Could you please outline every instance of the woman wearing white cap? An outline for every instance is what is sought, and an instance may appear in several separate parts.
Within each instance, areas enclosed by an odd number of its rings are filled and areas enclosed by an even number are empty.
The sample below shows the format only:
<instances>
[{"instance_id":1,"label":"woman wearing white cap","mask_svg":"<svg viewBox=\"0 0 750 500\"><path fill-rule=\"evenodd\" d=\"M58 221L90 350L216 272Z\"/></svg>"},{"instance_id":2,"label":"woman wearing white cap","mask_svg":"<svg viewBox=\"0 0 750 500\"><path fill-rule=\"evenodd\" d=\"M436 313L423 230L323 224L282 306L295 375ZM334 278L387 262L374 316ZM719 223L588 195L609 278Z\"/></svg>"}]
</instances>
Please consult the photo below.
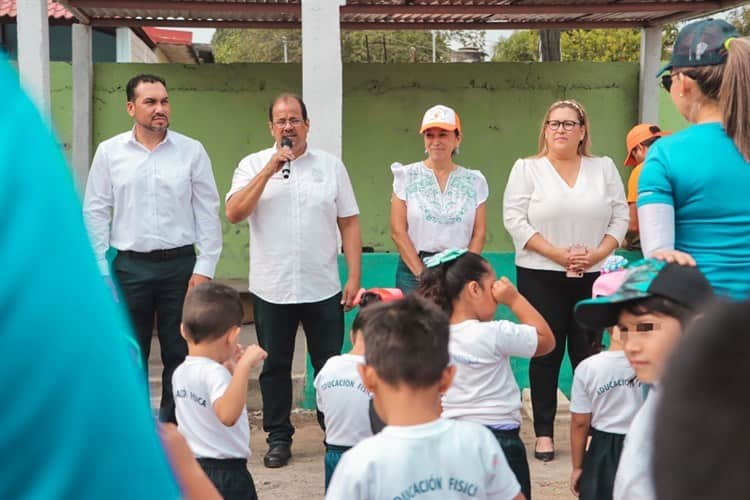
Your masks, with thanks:
<instances>
[{"instance_id":1,"label":"woman wearing white cap","mask_svg":"<svg viewBox=\"0 0 750 500\"><path fill-rule=\"evenodd\" d=\"M395 163L391 166L394 178L391 208L391 235L400 255L396 276L396 286L406 293L414 290L418 284L417 277L425 267L421 259L450 248L467 248L474 253L481 253L485 242L486 223L485 206L488 195L488 185L481 172L464 168L454 163L453 158L458 152L462 137L461 123L458 115L452 108L442 105L436 105L427 110L423 118L420 130L424 140L426 159L406 165Z\"/></svg>"}]
</instances>

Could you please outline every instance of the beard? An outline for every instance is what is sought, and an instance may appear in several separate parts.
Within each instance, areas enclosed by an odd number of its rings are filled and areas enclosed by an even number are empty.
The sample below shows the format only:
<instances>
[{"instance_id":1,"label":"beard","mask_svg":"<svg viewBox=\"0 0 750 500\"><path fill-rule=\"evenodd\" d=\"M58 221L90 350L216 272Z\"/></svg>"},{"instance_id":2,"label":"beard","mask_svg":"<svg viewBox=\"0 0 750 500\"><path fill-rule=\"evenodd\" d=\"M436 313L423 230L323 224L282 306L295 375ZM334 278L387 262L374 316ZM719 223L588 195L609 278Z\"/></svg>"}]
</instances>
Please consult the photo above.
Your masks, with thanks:
<instances>
[{"instance_id":1,"label":"beard","mask_svg":"<svg viewBox=\"0 0 750 500\"><path fill-rule=\"evenodd\" d=\"M146 129L152 132L164 132L169 128L170 124L168 118L162 115L159 116L163 119L163 125L155 125L153 119L149 123L141 125Z\"/></svg>"}]
</instances>

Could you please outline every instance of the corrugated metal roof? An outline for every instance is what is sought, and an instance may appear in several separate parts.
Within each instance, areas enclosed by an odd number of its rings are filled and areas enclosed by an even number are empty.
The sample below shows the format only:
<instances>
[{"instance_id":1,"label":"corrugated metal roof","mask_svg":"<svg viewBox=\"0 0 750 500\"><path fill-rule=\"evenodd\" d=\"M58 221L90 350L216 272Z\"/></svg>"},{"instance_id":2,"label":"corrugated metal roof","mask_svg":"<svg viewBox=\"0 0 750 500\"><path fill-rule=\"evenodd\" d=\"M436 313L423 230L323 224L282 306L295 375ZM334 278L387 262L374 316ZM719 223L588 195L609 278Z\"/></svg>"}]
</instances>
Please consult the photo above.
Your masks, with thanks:
<instances>
[{"instance_id":1,"label":"corrugated metal roof","mask_svg":"<svg viewBox=\"0 0 750 500\"><path fill-rule=\"evenodd\" d=\"M59 20L73 20L74 15L61 4L51 0L47 0L48 10L48 15L50 19ZM16 0L0 0L0 22L3 22L1 18L6 18L6 21L17 16Z\"/></svg>"},{"instance_id":2,"label":"corrugated metal roof","mask_svg":"<svg viewBox=\"0 0 750 500\"><path fill-rule=\"evenodd\" d=\"M409 0L349 0L341 9L341 24L343 29L504 29L556 27L561 28L647 27L705 15L746 3L746 1L672 0ZM271 28L294 28L300 26L301 9L300 0L61 0L81 21L101 26L193 26Z\"/></svg>"}]
</instances>

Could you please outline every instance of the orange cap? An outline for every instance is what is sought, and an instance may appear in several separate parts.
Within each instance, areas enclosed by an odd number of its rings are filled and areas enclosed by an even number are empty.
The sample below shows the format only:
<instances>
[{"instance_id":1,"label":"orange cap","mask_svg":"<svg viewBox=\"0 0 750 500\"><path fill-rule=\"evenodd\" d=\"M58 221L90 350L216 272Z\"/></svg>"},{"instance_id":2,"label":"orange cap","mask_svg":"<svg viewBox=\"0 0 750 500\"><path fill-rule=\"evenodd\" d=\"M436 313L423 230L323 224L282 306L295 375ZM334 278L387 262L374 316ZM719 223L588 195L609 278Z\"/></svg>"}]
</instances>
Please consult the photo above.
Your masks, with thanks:
<instances>
[{"instance_id":1,"label":"orange cap","mask_svg":"<svg viewBox=\"0 0 750 500\"><path fill-rule=\"evenodd\" d=\"M429 128L436 127L451 131L457 130L460 136L461 132L462 134L460 120L458 115L452 108L442 105L437 105L430 108L425 112L420 129L420 134Z\"/></svg>"},{"instance_id":2,"label":"orange cap","mask_svg":"<svg viewBox=\"0 0 750 500\"><path fill-rule=\"evenodd\" d=\"M636 146L653 137L662 137L670 134L670 132L662 131L657 125L651 124L638 124L629 131L626 137L626 144L628 155L624 163L627 166L635 166L637 163L633 155L633 151Z\"/></svg>"}]
</instances>

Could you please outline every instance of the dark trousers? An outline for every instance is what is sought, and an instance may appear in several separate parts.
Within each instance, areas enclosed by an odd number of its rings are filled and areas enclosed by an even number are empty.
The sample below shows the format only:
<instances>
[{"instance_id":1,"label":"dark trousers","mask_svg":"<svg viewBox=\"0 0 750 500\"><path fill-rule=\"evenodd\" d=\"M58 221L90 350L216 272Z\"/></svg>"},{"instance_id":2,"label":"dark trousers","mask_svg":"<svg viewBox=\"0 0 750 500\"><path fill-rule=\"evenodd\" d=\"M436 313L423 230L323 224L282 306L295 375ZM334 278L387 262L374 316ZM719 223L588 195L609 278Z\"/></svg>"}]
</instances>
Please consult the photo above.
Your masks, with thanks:
<instances>
[{"instance_id":1,"label":"dark trousers","mask_svg":"<svg viewBox=\"0 0 750 500\"><path fill-rule=\"evenodd\" d=\"M414 291L415 291L419 284L419 280L418 276L415 276L405 263L402 258L399 258L396 271L395 282L395 286L401 290L405 295ZM426 252L422 251L418 253L420 260L430 256L435 255L435 252Z\"/></svg>"},{"instance_id":2,"label":"dark trousers","mask_svg":"<svg viewBox=\"0 0 750 500\"><path fill-rule=\"evenodd\" d=\"M198 461L201 467L217 489L224 500L257 500L257 494L253 480L247 468L247 459L223 459L199 458Z\"/></svg>"},{"instance_id":3,"label":"dark trousers","mask_svg":"<svg viewBox=\"0 0 750 500\"><path fill-rule=\"evenodd\" d=\"M172 373L184 360L187 353L187 346L180 333L180 326L183 302L195 263L195 255L185 255L162 260L152 260L136 257L126 253L118 253L113 263L113 268L131 319L141 351L148 381L148 363L155 316L163 364L162 381L162 391L159 415L160 420L176 423L175 410L172 387Z\"/></svg>"},{"instance_id":4,"label":"dark trousers","mask_svg":"<svg viewBox=\"0 0 750 500\"><path fill-rule=\"evenodd\" d=\"M510 468L513 472L521 487L522 492L527 500L531 500L531 491L530 474L525 447L520 438L519 429L511 430L498 430L489 428L496 438L502 449Z\"/></svg>"},{"instance_id":5,"label":"dark trousers","mask_svg":"<svg viewBox=\"0 0 750 500\"><path fill-rule=\"evenodd\" d=\"M557 391L560 367L564 356L566 344L573 369L584 359L593 353L591 333L578 324L573 315L575 304L580 300L591 297L593 283L600 273L587 273L581 278L567 278L564 272L541 270L535 270L517 267L517 280L519 292L536 308L549 324L554 334L556 342L555 348L550 354L531 359L529 372L534 419L534 427L536 436L554 437L554 422L557 406Z\"/></svg>"},{"instance_id":6,"label":"dark trousers","mask_svg":"<svg viewBox=\"0 0 750 500\"><path fill-rule=\"evenodd\" d=\"M300 321L306 336L307 346L315 376L330 357L340 354L343 342L344 326L343 310L340 303L341 292L328 299L313 303L287 304L274 304L254 296L253 301L255 324L259 344L268 354L260 375L260 385L263 403L263 428L268 434L267 441L270 446L278 444L291 444L294 429L290 420L292 400L292 386L291 373L296 331Z\"/></svg>"}]
</instances>

